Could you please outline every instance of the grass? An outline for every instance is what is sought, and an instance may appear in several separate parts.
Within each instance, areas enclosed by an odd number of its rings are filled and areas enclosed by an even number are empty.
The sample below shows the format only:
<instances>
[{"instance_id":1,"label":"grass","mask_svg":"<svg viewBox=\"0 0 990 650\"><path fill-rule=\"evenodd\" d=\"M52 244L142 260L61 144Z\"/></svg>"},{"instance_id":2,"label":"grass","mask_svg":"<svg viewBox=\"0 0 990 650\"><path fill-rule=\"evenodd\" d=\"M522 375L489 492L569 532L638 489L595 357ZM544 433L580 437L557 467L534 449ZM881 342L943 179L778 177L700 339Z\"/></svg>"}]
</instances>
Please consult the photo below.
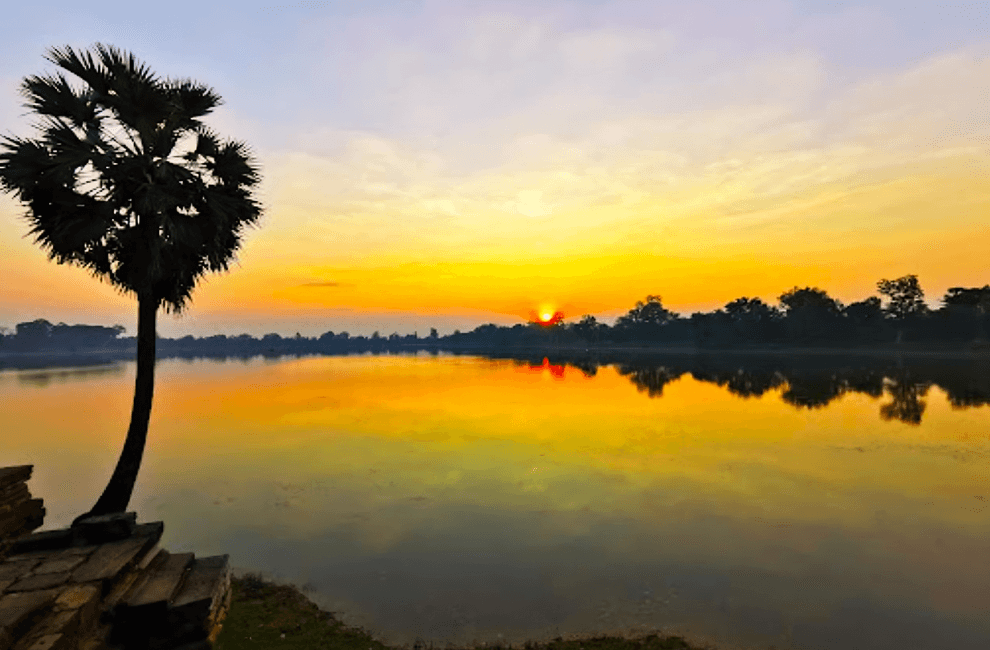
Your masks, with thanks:
<instances>
[{"instance_id":1,"label":"grass","mask_svg":"<svg viewBox=\"0 0 990 650\"><path fill-rule=\"evenodd\" d=\"M375 640L370 633L362 629L345 626L330 613L324 611L293 587L273 584L254 574L247 574L242 577L232 579L232 602L215 646L216 650L261 650L270 648L282 650L311 650L329 648L344 650L400 650ZM604 636L580 639L556 639L547 643L525 643L522 650L702 650L688 644L680 637L660 637L654 634L634 639ZM479 646L469 650L509 650L496 645Z\"/></svg>"}]
</instances>

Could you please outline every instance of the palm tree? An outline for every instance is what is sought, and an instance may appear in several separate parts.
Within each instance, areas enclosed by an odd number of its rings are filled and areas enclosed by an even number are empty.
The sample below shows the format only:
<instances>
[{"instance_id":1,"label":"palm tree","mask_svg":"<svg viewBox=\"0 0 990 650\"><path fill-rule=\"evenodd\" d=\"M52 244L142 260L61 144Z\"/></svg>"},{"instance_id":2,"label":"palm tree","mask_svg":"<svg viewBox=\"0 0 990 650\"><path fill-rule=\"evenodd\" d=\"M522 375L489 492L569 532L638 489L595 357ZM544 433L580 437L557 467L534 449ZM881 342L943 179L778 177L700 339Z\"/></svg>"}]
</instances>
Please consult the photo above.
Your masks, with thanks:
<instances>
[{"instance_id":1,"label":"palm tree","mask_svg":"<svg viewBox=\"0 0 990 650\"><path fill-rule=\"evenodd\" d=\"M153 398L157 310L180 314L188 305L195 283L206 273L228 270L246 227L257 223L262 209L250 193L261 177L245 143L221 139L200 121L223 101L210 87L187 79L160 79L130 53L98 43L90 51L75 51L70 47L48 49L45 59L78 78L71 85L63 73L25 77L20 87L27 108L40 117L37 140L4 135L0 140L0 186L27 206L26 218L35 241L53 261L81 266L123 293L136 295L138 304L137 371L130 423L122 452L105 490L91 510L76 518L74 525L84 518L126 511L143 455Z\"/></svg>"}]
</instances>

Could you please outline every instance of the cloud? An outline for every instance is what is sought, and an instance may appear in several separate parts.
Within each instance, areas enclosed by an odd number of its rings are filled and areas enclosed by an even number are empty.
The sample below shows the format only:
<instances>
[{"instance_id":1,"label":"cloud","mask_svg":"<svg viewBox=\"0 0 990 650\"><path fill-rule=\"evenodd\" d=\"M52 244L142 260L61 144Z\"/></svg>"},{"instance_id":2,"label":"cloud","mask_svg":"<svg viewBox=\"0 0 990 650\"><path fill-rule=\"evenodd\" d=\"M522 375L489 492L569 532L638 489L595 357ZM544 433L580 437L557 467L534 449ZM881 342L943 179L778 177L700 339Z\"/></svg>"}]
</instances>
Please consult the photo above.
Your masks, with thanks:
<instances>
[{"instance_id":1,"label":"cloud","mask_svg":"<svg viewBox=\"0 0 990 650\"><path fill-rule=\"evenodd\" d=\"M300 288L329 288L348 287L353 286L352 284L330 281L316 281L314 282L309 282L297 285Z\"/></svg>"}]
</instances>

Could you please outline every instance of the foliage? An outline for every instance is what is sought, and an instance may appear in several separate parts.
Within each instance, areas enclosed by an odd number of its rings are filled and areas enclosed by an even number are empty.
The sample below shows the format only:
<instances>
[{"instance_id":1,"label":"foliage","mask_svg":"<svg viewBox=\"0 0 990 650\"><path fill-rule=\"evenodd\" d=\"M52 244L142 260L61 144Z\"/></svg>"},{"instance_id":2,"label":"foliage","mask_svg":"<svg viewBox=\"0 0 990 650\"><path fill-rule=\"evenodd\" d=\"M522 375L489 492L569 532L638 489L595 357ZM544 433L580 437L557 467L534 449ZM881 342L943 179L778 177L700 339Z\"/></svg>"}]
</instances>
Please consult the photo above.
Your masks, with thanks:
<instances>
[{"instance_id":1,"label":"foliage","mask_svg":"<svg viewBox=\"0 0 990 650\"><path fill-rule=\"evenodd\" d=\"M201 120L222 102L211 88L191 80L160 79L130 54L98 43L92 51L78 52L69 47L50 49L46 59L75 77L75 84L62 73L27 76L20 86L28 108L40 117L39 138L0 137L0 186L28 206L30 233L53 261L81 266L125 293L148 294L167 311L182 311L198 279L209 271L227 271L241 240L243 229L257 221L262 210L249 194L260 178L244 143L220 140Z\"/></svg>"},{"instance_id":2,"label":"foliage","mask_svg":"<svg viewBox=\"0 0 990 650\"><path fill-rule=\"evenodd\" d=\"M911 274L892 280L882 279L877 283L878 291L889 300L884 312L896 320L903 320L910 317L924 315L928 310L927 306L924 301L924 294L916 275Z\"/></svg>"}]
</instances>

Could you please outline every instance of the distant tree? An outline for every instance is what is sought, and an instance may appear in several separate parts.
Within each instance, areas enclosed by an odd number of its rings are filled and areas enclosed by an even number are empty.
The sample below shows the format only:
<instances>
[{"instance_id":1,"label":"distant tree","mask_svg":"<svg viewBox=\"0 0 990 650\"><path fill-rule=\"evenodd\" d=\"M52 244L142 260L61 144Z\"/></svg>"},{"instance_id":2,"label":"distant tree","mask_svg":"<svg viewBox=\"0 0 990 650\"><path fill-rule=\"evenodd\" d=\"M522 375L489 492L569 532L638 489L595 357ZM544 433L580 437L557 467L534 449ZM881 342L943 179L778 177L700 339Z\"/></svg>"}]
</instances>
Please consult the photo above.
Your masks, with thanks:
<instances>
[{"instance_id":1,"label":"distant tree","mask_svg":"<svg viewBox=\"0 0 990 650\"><path fill-rule=\"evenodd\" d=\"M730 302L724 307L724 311L732 325L734 337L743 341L764 343L775 337L775 327L782 317L780 310L763 302L762 299L742 297Z\"/></svg>"},{"instance_id":2,"label":"distant tree","mask_svg":"<svg viewBox=\"0 0 990 650\"><path fill-rule=\"evenodd\" d=\"M19 348L30 351L35 351L44 348L49 341L54 326L48 321L44 319L38 319L28 322L20 323L15 326L15 343Z\"/></svg>"},{"instance_id":3,"label":"distant tree","mask_svg":"<svg viewBox=\"0 0 990 650\"><path fill-rule=\"evenodd\" d=\"M603 324L600 324L593 315L584 315L578 323L574 324L573 329L574 333L582 339L590 343L597 343L603 330Z\"/></svg>"},{"instance_id":4,"label":"distant tree","mask_svg":"<svg viewBox=\"0 0 990 650\"><path fill-rule=\"evenodd\" d=\"M912 316L918 316L926 313L928 308L924 301L924 293L919 283L916 275L911 274L892 280L881 279L877 284L878 291L889 300L884 312L896 320L903 320Z\"/></svg>"},{"instance_id":5,"label":"distant tree","mask_svg":"<svg viewBox=\"0 0 990 650\"><path fill-rule=\"evenodd\" d=\"M881 279L877 284L878 291L889 300L884 310L888 317L893 320L897 329L897 343L901 343L906 329L913 325L917 325L918 318L927 314L929 310L923 299L924 295L916 275L911 274L892 280Z\"/></svg>"},{"instance_id":6,"label":"distant tree","mask_svg":"<svg viewBox=\"0 0 990 650\"><path fill-rule=\"evenodd\" d=\"M824 313L837 314L841 312L841 304L830 296L823 290L811 287L800 288L794 287L779 296L779 301L786 316L800 309L807 308L818 310Z\"/></svg>"},{"instance_id":7,"label":"distant tree","mask_svg":"<svg viewBox=\"0 0 990 650\"><path fill-rule=\"evenodd\" d=\"M429 337L430 341L435 341L440 337L436 328L430 328Z\"/></svg>"},{"instance_id":8,"label":"distant tree","mask_svg":"<svg viewBox=\"0 0 990 650\"><path fill-rule=\"evenodd\" d=\"M878 342L882 335L884 324L884 315L881 305L881 299L875 296L871 296L862 301L854 302L844 308L844 313L854 335L858 342L862 343L869 342Z\"/></svg>"},{"instance_id":9,"label":"distant tree","mask_svg":"<svg viewBox=\"0 0 990 650\"><path fill-rule=\"evenodd\" d=\"M648 295L644 301L638 301L634 307L626 314L617 319L615 328L627 338L657 339L665 325L677 317L663 306L661 295Z\"/></svg>"},{"instance_id":10,"label":"distant tree","mask_svg":"<svg viewBox=\"0 0 990 650\"><path fill-rule=\"evenodd\" d=\"M950 338L972 338L986 340L990 326L990 284L981 288L971 288L955 287L948 289L942 300L943 304L941 324L946 336Z\"/></svg>"},{"instance_id":11,"label":"distant tree","mask_svg":"<svg viewBox=\"0 0 990 650\"><path fill-rule=\"evenodd\" d=\"M872 296L862 301L855 302L845 307L844 311L847 317L857 323L867 323L872 322L883 317L883 311L881 307L881 299L875 296Z\"/></svg>"},{"instance_id":12,"label":"distant tree","mask_svg":"<svg viewBox=\"0 0 990 650\"><path fill-rule=\"evenodd\" d=\"M794 287L779 296L779 302L784 313L785 325L789 336L795 340L805 342L829 342L837 340L842 335L842 304L820 289L811 287L800 288Z\"/></svg>"},{"instance_id":13,"label":"distant tree","mask_svg":"<svg viewBox=\"0 0 990 650\"><path fill-rule=\"evenodd\" d=\"M222 142L200 120L222 102L210 87L188 80L160 79L135 57L116 48L97 44L93 50L77 52L70 47L49 49L47 60L76 77L82 86L71 84L63 74L25 77L20 88L28 109L40 117L40 139L5 136L0 143L0 185L28 206L27 218L36 241L55 262L81 266L121 291L138 297L137 373L131 419L124 446L108 485L92 509L78 518L126 511L143 455L153 398L157 310L181 312L187 305L196 282L207 272L227 270L240 244L243 228L256 222L262 210L249 193L260 179L245 145L232 141Z\"/></svg>"},{"instance_id":14,"label":"distant tree","mask_svg":"<svg viewBox=\"0 0 990 650\"><path fill-rule=\"evenodd\" d=\"M954 287L948 289L942 300L944 305L963 306L970 306L982 313L990 313L990 284L980 288L972 288Z\"/></svg>"}]
</instances>

